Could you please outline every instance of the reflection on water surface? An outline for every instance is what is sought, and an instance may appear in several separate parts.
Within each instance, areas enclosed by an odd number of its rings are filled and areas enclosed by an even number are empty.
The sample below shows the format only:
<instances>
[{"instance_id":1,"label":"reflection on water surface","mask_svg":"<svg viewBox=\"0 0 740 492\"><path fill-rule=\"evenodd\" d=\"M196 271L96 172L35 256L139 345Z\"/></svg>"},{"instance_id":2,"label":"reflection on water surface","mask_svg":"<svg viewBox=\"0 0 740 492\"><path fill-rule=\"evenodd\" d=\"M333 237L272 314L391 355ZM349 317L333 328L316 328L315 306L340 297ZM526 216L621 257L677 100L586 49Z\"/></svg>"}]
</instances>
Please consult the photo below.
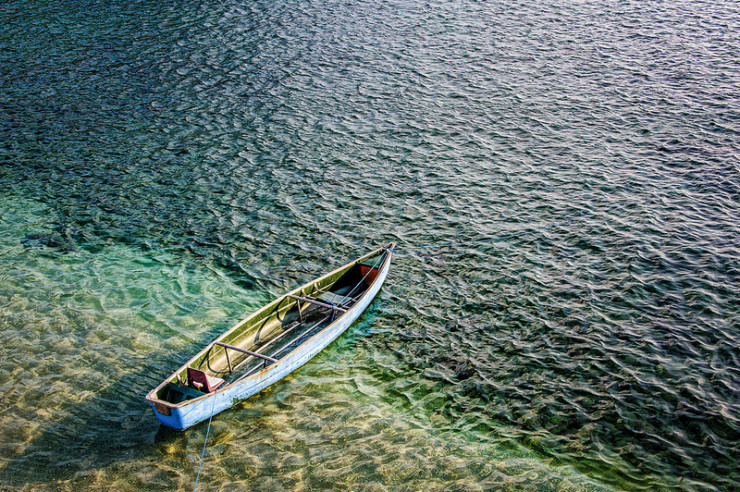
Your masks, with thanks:
<instances>
[{"instance_id":1,"label":"reflection on water surface","mask_svg":"<svg viewBox=\"0 0 740 492\"><path fill-rule=\"evenodd\" d=\"M208 340L266 301L380 243L399 241L399 254L382 295L346 335L287 381L213 419L200 482L214 488L599 490L603 489L724 490L738 488L739 423L738 294L740 290L738 142L737 7L731 3L684 0L670 5L488 2L226 2L211 4L88 2L47 3L28 0L0 6L0 68L0 318L1 342L0 482L5 488L192 488L207 425L179 434L160 430L142 396ZM419 249L410 247L507 236L537 229L538 233L472 246Z\"/></svg>"}]
</instances>

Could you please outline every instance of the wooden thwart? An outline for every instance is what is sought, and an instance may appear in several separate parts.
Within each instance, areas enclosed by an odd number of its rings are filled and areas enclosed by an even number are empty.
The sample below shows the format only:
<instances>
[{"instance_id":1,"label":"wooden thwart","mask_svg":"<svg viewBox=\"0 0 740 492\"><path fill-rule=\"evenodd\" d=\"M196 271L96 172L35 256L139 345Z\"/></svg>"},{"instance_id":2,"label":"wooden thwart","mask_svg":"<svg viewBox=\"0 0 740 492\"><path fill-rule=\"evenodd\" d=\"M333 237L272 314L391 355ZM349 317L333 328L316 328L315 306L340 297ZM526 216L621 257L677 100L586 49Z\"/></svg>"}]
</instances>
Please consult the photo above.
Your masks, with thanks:
<instances>
[{"instance_id":1,"label":"wooden thwart","mask_svg":"<svg viewBox=\"0 0 740 492\"><path fill-rule=\"evenodd\" d=\"M277 362L277 359L255 352L244 349L230 345L220 342L214 342L214 345L218 345L223 347L227 349L231 349L256 357L272 362ZM233 371L228 353L228 351L225 351L226 356L228 365L231 373Z\"/></svg>"},{"instance_id":2,"label":"wooden thwart","mask_svg":"<svg viewBox=\"0 0 740 492\"><path fill-rule=\"evenodd\" d=\"M326 308L332 309L336 311L344 312L348 311L346 309L316 300L315 299L298 296L287 294L286 297L292 298L303 302L307 302L313 304Z\"/></svg>"},{"instance_id":3,"label":"wooden thwart","mask_svg":"<svg viewBox=\"0 0 740 492\"><path fill-rule=\"evenodd\" d=\"M314 324L304 331L304 333L310 333L313 329L317 327L321 324L330 319L334 314L328 315ZM264 362L253 368L248 372L240 377L236 382L238 382L249 377L253 373L260 369L264 366L265 362ZM290 341L272 354L274 355L278 355L296 341ZM291 329L282 334L269 343L271 344L281 338L289 332L294 329Z\"/></svg>"}]
</instances>

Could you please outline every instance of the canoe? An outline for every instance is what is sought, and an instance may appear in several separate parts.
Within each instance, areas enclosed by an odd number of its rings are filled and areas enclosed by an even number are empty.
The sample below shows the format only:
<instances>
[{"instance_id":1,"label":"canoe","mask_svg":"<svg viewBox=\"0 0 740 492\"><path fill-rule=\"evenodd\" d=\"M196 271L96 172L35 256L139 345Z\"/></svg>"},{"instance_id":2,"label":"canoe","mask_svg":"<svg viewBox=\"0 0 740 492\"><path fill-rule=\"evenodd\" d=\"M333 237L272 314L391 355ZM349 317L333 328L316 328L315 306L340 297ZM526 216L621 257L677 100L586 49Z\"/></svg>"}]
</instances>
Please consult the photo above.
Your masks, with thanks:
<instances>
[{"instance_id":1,"label":"canoe","mask_svg":"<svg viewBox=\"0 0 740 492\"><path fill-rule=\"evenodd\" d=\"M369 253L272 301L241 321L217 338L147 394L146 399L150 402L159 421L168 427L183 430L225 410L275 383L303 365L343 333L365 310L379 291L389 271L394 243Z\"/></svg>"}]
</instances>

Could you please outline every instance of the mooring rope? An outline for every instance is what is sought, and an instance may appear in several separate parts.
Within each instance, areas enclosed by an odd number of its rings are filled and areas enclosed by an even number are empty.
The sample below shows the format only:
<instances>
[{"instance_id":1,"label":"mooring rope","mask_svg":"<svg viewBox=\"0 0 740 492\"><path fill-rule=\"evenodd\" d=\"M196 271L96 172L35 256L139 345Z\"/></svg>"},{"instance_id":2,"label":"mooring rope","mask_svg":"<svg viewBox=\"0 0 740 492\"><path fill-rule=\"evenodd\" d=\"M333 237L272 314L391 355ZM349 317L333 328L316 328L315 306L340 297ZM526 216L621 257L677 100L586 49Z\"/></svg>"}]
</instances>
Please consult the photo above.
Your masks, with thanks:
<instances>
[{"instance_id":1,"label":"mooring rope","mask_svg":"<svg viewBox=\"0 0 740 492\"><path fill-rule=\"evenodd\" d=\"M195 491L197 488L199 477L202 466L207 443L210 429L214 411L215 407L217 390L213 394L212 399L213 397L213 402L212 409L210 413L211 414L208 423L207 430L200 459L200 461L195 483L193 491Z\"/></svg>"}]
</instances>

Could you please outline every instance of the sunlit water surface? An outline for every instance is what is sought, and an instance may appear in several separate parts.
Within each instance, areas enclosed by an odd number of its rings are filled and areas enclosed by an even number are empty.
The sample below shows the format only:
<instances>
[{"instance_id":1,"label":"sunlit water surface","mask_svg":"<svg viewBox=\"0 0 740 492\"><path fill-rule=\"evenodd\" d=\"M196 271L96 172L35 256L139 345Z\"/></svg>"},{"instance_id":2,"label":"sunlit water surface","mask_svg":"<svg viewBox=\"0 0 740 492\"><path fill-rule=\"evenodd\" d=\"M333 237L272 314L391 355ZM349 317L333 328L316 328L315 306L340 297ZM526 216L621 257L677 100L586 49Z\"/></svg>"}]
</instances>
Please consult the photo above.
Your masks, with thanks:
<instances>
[{"instance_id":1,"label":"sunlit water surface","mask_svg":"<svg viewBox=\"0 0 740 492\"><path fill-rule=\"evenodd\" d=\"M730 490L740 488L740 49L740 9L735 2L547 2L401 1L41 2L28 0L0 4L0 421L0 487L7 489L193 489L208 424L180 433L160 428L143 396L202 345L271 298L389 240L399 244L387 286L365 315L341 338L289 379L213 418L198 483L206 489L492 490Z\"/></svg>"}]
</instances>

